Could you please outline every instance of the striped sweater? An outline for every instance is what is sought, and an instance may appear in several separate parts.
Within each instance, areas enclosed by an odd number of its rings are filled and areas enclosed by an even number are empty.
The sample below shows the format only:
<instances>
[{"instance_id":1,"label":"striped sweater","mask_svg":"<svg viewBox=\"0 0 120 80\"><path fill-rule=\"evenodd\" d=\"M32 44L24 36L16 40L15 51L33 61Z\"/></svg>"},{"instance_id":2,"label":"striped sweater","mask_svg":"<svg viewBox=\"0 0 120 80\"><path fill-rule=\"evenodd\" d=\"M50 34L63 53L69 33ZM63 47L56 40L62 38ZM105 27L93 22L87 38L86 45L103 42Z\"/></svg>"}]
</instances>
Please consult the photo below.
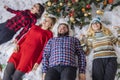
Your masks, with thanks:
<instances>
[{"instance_id":1,"label":"striped sweater","mask_svg":"<svg viewBox=\"0 0 120 80\"><path fill-rule=\"evenodd\" d=\"M120 48L120 27L117 31L118 36L118 40L117 44Z\"/></svg>"},{"instance_id":2,"label":"striped sweater","mask_svg":"<svg viewBox=\"0 0 120 80\"><path fill-rule=\"evenodd\" d=\"M87 45L91 46L94 51L94 58L103 58L112 57L116 57L115 51L113 46L116 42L117 40L113 35L109 36L111 35L107 36L105 35L101 32L97 32L96 34L95 32L95 37L93 38L88 38L88 42L91 43Z\"/></svg>"}]
</instances>

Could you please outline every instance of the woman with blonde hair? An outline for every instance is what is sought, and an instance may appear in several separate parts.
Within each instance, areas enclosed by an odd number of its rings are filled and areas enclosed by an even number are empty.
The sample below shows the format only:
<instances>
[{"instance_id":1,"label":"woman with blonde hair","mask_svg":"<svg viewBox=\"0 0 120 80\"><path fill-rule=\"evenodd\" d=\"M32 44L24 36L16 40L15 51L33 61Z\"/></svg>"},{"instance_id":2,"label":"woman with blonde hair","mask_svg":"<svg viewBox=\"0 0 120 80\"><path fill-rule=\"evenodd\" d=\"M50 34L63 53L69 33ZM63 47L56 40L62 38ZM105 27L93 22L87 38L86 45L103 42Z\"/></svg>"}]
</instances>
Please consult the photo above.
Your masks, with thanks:
<instances>
[{"instance_id":1,"label":"woman with blonde hair","mask_svg":"<svg viewBox=\"0 0 120 80\"><path fill-rule=\"evenodd\" d=\"M88 54L92 48L93 50L93 56L94 60L93 58L92 69L92 79L95 80L114 80L117 69L117 58L114 47L113 46L118 40L118 39L114 37L112 33L108 28L104 27L100 19L101 18L94 18L91 22L87 32L86 45L84 46L87 46L86 50L86 54Z\"/></svg>"},{"instance_id":2,"label":"woman with blonde hair","mask_svg":"<svg viewBox=\"0 0 120 80\"><path fill-rule=\"evenodd\" d=\"M38 26L39 25L33 25L29 31L23 36L17 44L15 51L13 52L8 61L8 63L4 72L3 80L20 80L24 74L30 72L32 70L36 70L38 66L41 62L42 59L42 55L43 49L49 39L53 37L53 34L51 30L56 22L56 18L52 17L47 17L42 23L42 24Z\"/></svg>"}]
</instances>

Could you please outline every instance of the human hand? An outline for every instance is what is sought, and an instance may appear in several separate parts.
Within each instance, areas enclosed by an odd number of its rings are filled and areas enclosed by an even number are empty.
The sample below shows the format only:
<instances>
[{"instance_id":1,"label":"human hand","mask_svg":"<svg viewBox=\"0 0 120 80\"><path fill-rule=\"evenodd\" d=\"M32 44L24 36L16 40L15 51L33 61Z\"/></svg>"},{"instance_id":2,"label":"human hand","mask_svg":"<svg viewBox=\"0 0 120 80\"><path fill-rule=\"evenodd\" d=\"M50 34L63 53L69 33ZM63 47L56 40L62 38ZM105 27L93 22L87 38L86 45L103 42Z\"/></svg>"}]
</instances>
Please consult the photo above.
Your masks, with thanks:
<instances>
[{"instance_id":1,"label":"human hand","mask_svg":"<svg viewBox=\"0 0 120 80\"><path fill-rule=\"evenodd\" d=\"M79 76L79 80L86 80L86 75L82 73L80 73Z\"/></svg>"},{"instance_id":2,"label":"human hand","mask_svg":"<svg viewBox=\"0 0 120 80\"><path fill-rule=\"evenodd\" d=\"M46 73L43 73L42 76L42 80L45 80L45 77Z\"/></svg>"},{"instance_id":3,"label":"human hand","mask_svg":"<svg viewBox=\"0 0 120 80\"><path fill-rule=\"evenodd\" d=\"M37 69L39 65L38 63L35 63L33 67L34 72L36 69L37 71Z\"/></svg>"},{"instance_id":4,"label":"human hand","mask_svg":"<svg viewBox=\"0 0 120 80\"><path fill-rule=\"evenodd\" d=\"M9 7L5 5L4 8L7 10Z\"/></svg>"},{"instance_id":5,"label":"human hand","mask_svg":"<svg viewBox=\"0 0 120 80\"><path fill-rule=\"evenodd\" d=\"M17 43L15 49L14 47L14 52L18 52L19 50L19 45Z\"/></svg>"},{"instance_id":6,"label":"human hand","mask_svg":"<svg viewBox=\"0 0 120 80\"><path fill-rule=\"evenodd\" d=\"M113 26L113 28L117 30L118 28L119 30L120 26Z\"/></svg>"},{"instance_id":7,"label":"human hand","mask_svg":"<svg viewBox=\"0 0 120 80\"><path fill-rule=\"evenodd\" d=\"M84 34L80 34L80 39L84 39L85 37L85 35Z\"/></svg>"}]
</instances>

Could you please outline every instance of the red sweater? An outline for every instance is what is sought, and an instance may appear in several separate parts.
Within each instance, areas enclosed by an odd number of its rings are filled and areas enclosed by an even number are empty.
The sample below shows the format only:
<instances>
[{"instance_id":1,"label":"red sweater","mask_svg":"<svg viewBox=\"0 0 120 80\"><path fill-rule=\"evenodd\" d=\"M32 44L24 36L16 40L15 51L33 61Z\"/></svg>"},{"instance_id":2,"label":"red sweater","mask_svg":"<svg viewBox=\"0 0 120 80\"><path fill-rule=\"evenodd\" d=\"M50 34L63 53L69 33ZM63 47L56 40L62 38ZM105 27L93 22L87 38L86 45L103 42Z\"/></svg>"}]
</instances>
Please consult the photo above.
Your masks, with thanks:
<instances>
[{"instance_id":1,"label":"red sweater","mask_svg":"<svg viewBox=\"0 0 120 80\"><path fill-rule=\"evenodd\" d=\"M41 27L34 25L36 26L32 26L32 28L27 32L25 36L23 36L23 38L19 41L18 45L19 43L20 48L18 52L16 54L15 52L13 53L8 61L9 62L15 63L14 64L16 69L21 71L23 72L27 72L31 71L35 63L39 63L38 64L41 62L42 58L42 52L45 45L50 38L54 36L53 35L52 32L48 30L44 30L40 28Z\"/></svg>"}]
</instances>

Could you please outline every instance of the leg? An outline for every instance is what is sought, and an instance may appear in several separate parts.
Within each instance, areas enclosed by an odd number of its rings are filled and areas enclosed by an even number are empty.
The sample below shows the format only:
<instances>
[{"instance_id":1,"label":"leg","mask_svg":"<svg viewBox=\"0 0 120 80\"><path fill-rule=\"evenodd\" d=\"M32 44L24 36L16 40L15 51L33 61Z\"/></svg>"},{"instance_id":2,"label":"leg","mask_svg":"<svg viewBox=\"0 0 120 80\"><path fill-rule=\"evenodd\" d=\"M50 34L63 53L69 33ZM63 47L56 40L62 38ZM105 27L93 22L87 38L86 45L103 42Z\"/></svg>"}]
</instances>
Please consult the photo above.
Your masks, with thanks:
<instances>
[{"instance_id":1,"label":"leg","mask_svg":"<svg viewBox=\"0 0 120 80\"><path fill-rule=\"evenodd\" d=\"M108 61L107 65L106 66L104 78L104 80L114 80L117 69L117 62L116 58L110 58Z\"/></svg>"},{"instance_id":2,"label":"leg","mask_svg":"<svg viewBox=\"0 0 120 80\"><path fill-rule=\"evenodd\" d=\"M76 76L76 74L77 68L73 67L66 67L61 73L61 80L75 80Z\"/></svg>"},{"instance_id":3,"label":"leg","mask_svg":"<svg viewBox=\"0 0 120 80\"><path fill-rule=\"evenodd\" d=\"M45 80L60 80L60 73L56 70L54 68L50 68L47 72L45 78Z\"/></svg>"},{"instance_id":4,"label":"leg","mask_svg":"<svg viewBox=\"0 0 120 80\"><path fill-rule=\"evenodd\" d=\"M13 77L12 75L12 80L21 80L23 75L25 74L25 73L18 70L17 69L14 73Z\"/></svg>"},{"instance_id":5,"label":"leg","mask_svg":"<svg viewBox=\"0 0 120 80\"><path fill-rule=\"evenodd\" d=\"M5 28L3 27L6 27L6 22L4 23L0 23L0 31Z\"/></svg>"},{"instance_id":6,"label":"leg","mask_svg":"<svg viewBox=\"0 0 120 80\"><path fill-rule=\"evenodd\" d=\"M14 31L10 30L6 27L6 23L2 23L1 25L0 23L0 44L4 43L12 39L15 33Z\"/></svg>"},{"instance_id":7,"label":"leg","mask_svg":"<svg viewBox=\"0 0 120 80\"><path fill-rule=\"evenodd\" d=\"M0 44L4 43L12 39L15 33L15 32L12 31L6 28L3 29L5 30L0 31Z\"/></svg>"},{"instance_id":8,"label":"leg","mask_svg":"<svg viewBox=\"0 0 120 80\"><path fill-rule=\"evenodd\" d=\"M97 59L93 60L92 74L92 79L95 80L104 80L104 65L102 59Z\"/></svg>"},{"instance_id":9,"label":"leg","mask_svg":"<svg viewBox=\"0 0 120 80\"><path fill-rule=\"evenodd\" d=\"M12 63L8 63L4 72L3 80L12 80L12 76L15 70L14 64Z\"/></svg>"}]
</instances>

